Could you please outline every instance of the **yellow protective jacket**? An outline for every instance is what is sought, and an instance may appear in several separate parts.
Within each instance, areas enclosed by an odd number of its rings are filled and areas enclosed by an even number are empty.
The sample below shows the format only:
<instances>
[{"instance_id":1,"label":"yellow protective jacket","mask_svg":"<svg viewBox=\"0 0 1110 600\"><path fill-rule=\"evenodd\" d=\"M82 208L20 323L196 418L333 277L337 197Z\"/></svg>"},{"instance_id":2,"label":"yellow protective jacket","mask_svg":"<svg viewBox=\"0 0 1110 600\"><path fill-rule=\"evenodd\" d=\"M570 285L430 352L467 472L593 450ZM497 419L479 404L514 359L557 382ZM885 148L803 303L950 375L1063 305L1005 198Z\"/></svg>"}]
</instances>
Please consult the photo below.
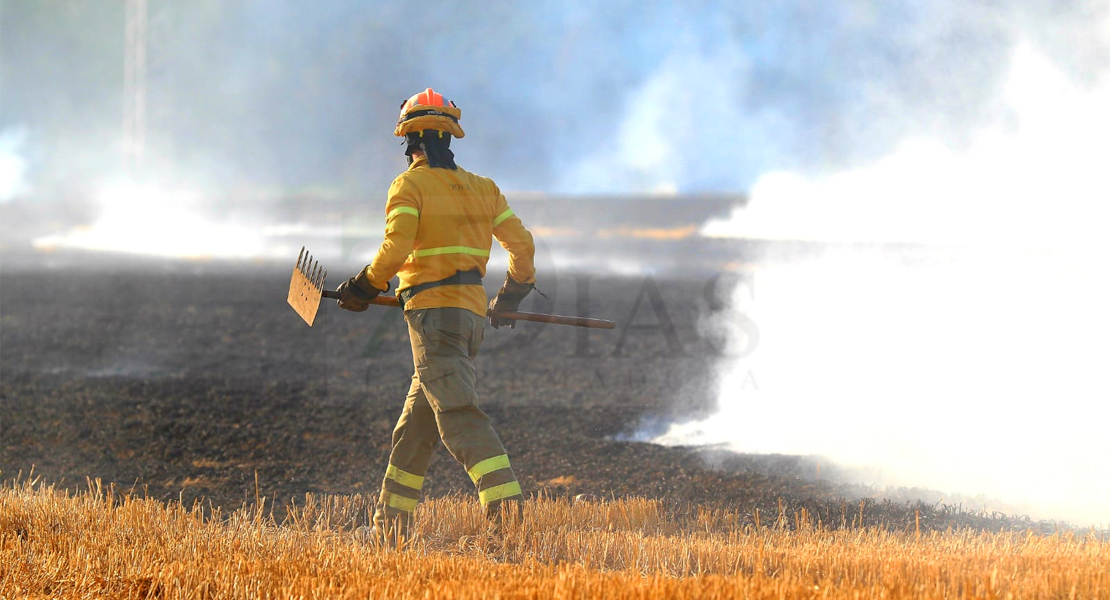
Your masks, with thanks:
<instances>
[{"instance_id":1,"label":"yellow protective jacket","mask_svg":"<svg viewBox=\"0 0 1110 600\"><path fill-rule=\"evenodd\" d=\"M535 279L533 237L509 207L505 197L493 181L461 169L431 168L423 156L416 158L407 171L398 176L391 185L386 206L386 236L373 260L365 269L368 282L384 291L395 274L399 276L398 292L419 284L445 279L460 271L478 270L484 277L494 235L509 254L509 275L519 283L533 283ZM484 288L479 285L446 285L420 291L405 304L406 309L446 307L464 308L485 317L488 302Z\"/></svg>"}]
</instances>

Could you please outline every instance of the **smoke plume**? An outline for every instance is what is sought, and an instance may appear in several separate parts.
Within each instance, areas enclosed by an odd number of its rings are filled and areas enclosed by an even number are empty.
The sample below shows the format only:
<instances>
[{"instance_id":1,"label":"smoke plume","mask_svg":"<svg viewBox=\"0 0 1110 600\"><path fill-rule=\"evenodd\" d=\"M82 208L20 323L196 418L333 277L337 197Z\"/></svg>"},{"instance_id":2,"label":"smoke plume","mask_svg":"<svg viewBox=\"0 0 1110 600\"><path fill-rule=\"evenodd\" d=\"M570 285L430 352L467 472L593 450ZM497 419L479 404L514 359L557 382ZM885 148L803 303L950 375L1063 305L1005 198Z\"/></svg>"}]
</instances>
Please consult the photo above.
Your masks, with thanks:
<instances>
[{"instance_id":1,"label":"smoke plume","mask_svg":"<svg viewBox=\"0 0 1110 600\"><path fill-rule=\"evenodd\" d=\"M718 413L704 421L678 424L656 441L664 443L723 443L742 451L811 454L872 469L874 484L929 487L948 493L987 496L996 508L1018 507L1038 518L1062 518L1095 525L1110 522L1110 480L1100 474L1110 455L1104 436L1110 387L1102 373L1110 357L1104 341L1110 334L1110 289L1101 263L1110 249L1101 228L1110 215L1105 203L1110 191L1099 166L1110 153L1110 84L1103 64L1081 76L1025 38L1010 48L999 88L998 114L975 124L957 147L927 135L904 139L886 157L830 173L776 171L763 174L752 187L751 202L728 219L708 222L706 235L781 240L827 241L826 252L800 260L766 258L752 274L753 284L735 290L733 319L750 319L759 325L760 347L748 358L723 362Z\"/></svg>"}]
</instances>

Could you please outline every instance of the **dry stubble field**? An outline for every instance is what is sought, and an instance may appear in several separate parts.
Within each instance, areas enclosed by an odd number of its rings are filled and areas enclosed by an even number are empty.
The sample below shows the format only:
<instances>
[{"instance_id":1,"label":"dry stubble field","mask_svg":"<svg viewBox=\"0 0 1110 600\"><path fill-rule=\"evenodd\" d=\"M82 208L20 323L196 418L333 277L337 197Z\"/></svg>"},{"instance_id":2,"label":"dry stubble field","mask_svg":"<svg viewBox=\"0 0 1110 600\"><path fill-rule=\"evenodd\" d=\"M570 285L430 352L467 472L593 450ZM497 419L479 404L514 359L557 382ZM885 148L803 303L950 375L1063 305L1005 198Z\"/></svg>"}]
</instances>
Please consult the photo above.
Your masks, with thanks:
<instances>
[{"instance_id":1,"label":"dry stubble field","mask_svg":"<svg viewBox=\"0 0 1110 600\"><path fill-rule=\"evenodd\" d=\"M501 534L490 532L473 503L454 498L432 499L421 504L413 542L396 547L374 547L359 542L348 527L367 506L363 497L306 497L280 527L264 511L246 508L224 515L148 499L117 496L96 485L76 496L26 482L6 485L0 495L0 597L227 598L727 598L1110 598L1110 543L1096 535L1072 532L1044 535L1027 532L988 533L971 530L895 532L880 528L828 529L803 513L777 515L768 527L743 526L737 513L689 506L684 514L669 513L659 501L636 499L579 503L539 498L529 504L522 522L509 522Z\"/></svg>"}]
</instances>

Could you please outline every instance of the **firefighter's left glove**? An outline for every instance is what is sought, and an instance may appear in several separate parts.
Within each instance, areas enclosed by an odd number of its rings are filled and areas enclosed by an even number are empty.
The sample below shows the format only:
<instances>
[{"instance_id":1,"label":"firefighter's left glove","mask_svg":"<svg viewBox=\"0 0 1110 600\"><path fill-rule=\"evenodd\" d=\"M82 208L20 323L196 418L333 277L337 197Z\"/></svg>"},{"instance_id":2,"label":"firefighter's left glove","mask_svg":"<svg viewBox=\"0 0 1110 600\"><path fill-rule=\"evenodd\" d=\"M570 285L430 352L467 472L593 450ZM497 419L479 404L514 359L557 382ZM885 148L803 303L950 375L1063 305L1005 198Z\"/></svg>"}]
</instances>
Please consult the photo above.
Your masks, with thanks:
<instances>
[{"instance_id":1,"label":"firefighter's left glove","mask_svg":"<svg viewBox=\"0 0 1110 600\"><path fill-rule=\"evenodd\" d=\"M530 292L534 288L534 284L518 283L507 274L505 282L495 297L491 301L487 310L492 313L518 311L520 303ZM490 324L496 329L503 325L507 325L510 329L515 328L516 321L496 316L490 314L489 319Z\"/></svg>"},{"instance_id":2,"label":"firefighter's left glove","mask_svg":"<svg viewBox=\"0 0 1110 600\"><path fill-rule=\"evenodd\" d=\"M376 298L383 291L372 286L369 282L363 269L355 276L340 284L337 290L340 296L338 306L349 311L360 312L367 310L372 300Z\"/></svg>"}]
</instances>

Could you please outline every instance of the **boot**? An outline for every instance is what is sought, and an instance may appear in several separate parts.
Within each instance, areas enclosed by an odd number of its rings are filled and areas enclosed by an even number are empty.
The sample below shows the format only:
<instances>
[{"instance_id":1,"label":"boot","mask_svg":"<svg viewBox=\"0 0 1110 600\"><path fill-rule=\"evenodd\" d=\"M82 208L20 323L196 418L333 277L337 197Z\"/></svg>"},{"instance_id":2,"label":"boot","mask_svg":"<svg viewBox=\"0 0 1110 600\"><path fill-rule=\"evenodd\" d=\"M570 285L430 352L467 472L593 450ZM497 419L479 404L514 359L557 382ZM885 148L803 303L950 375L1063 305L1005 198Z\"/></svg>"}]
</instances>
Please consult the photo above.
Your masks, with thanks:
<instances>
[{"instance_id":1,"label":"boot","mask_svg":"<svg viewBox=\"0 0 1110 600\"><path fill-rule=\"evenodd\" d=\"M366 529L365 538L369 541L365 542L389 547L400 548L407 543L410 537L412 514L404 512L392 514L396 511L386 509L379 505L374 514L372 527L368 528L364 527L358 529Z\"/></svg>"},{"instance_id":2,"label":"boot","mask_svg":"<svg viewBox=\"0 0 1110 600\"><path fill-rule=\"evenodd\" d=\"M483 510L487 519L493 526L494 532L499 533L503 532L506 521L523 522L524 509L523 496L513 496L515 497L506 498L493 501L486 505Z\"/></svg>"},{"instance_id":3,"label":"boot","mask_svg":"<svg viewBox=\"0 0 1110 600\"><path fill-rule=\"evenodd\" d=\"M385 543L383 537L377 527L373 526L361 526L354 530L354 536L357 541L365 545L376 546L381 546Z\"/></svg>"}]
</instances>

